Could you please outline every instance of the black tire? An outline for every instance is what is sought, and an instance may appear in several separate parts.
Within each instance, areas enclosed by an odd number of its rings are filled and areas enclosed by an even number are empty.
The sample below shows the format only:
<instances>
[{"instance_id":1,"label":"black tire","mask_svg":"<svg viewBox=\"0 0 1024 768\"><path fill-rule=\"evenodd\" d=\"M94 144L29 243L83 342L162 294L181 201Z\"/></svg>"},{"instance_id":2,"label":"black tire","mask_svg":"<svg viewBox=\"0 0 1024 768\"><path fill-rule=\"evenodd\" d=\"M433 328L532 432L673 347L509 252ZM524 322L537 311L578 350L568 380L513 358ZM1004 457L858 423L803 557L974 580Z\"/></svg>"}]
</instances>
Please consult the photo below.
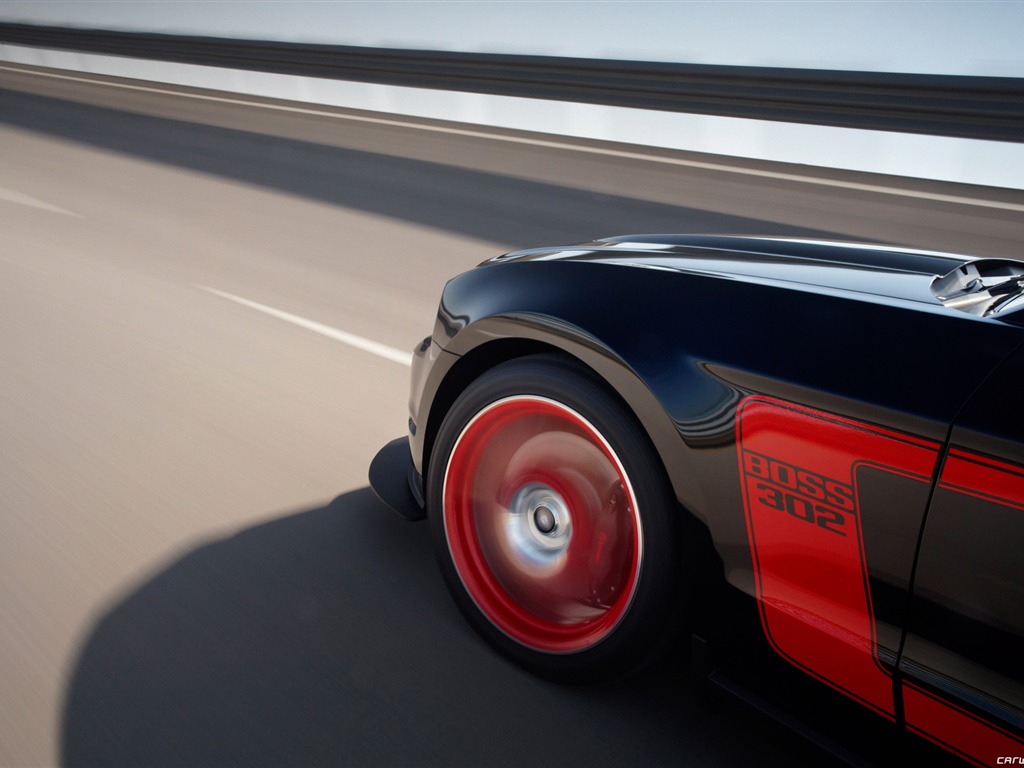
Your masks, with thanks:
<instances>
[{"instance_id":1,"label":"black tire","mask_svg":"<svg viewBox=\"0 0 1024 768\"><path fill-rule=\"evenodd\" d=\"M551 355L517 359L491 369L467 387L443 420L429 464L427 479L428 514L437 558L452 596L472 626L496 649L536 674L569 681L599 680L635 670L654 658L678 627L677 617L685 592L680 512L657 454L634 417L581 367Z\"/></svg>"}]
</instances>

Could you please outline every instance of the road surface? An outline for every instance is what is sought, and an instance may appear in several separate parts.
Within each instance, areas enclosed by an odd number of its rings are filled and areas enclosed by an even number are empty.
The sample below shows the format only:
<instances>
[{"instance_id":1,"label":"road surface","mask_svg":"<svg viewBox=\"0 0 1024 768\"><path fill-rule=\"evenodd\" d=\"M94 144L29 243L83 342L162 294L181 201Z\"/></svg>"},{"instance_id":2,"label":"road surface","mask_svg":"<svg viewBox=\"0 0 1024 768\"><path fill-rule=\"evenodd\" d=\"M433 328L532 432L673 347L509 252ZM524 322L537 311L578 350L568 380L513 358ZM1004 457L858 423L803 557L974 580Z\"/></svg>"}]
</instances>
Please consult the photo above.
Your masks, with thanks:
<instances>
[{"instance_id":1,"label":"road surface","mask_svg":"<svg viewBox=\"0 0 1024 768\"><path fill-rule=\"evenodd\" d=\"M994 255L1021 255L1023 195L733 162L719 169L705 158L585 144L573 147L522 134L479 135L458 126L233 99L164 87L142 90L2 68L0 80L0 766L111 765L789 765L807 755L783 733L697 702L677 658L638 680L590 688L563 688L532 678L495 656L467 629L444 592L423 525L406 524L382 506L367 488L366 469L377 448L405 431L408 352L429 330L444 280L506 249L640 231L688 231L857 237Z\"/></svg>"}]
</instances>

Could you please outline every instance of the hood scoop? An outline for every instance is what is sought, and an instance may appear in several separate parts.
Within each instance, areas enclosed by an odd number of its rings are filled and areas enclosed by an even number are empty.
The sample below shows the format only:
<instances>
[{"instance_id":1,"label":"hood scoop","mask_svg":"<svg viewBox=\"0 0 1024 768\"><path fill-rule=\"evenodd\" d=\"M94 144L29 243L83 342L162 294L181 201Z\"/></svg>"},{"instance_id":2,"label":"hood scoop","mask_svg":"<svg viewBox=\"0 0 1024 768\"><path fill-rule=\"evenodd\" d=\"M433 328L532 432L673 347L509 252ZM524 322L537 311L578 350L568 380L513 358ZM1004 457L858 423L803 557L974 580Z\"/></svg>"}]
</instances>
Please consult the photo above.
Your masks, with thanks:
<instances>
[{"instance_id":1,"label":"hood scoop","mask_svg":"<svg viewBox=\"0 0 1024 768\"><path fill-rule=\"evenodd\" d=\"M975 316L986 317L1024 306L1024 262L1001 259L980 259L962 264L947 274L935 277L930 284L931 292L943 305Z\"/></svg>"}]
</instances>

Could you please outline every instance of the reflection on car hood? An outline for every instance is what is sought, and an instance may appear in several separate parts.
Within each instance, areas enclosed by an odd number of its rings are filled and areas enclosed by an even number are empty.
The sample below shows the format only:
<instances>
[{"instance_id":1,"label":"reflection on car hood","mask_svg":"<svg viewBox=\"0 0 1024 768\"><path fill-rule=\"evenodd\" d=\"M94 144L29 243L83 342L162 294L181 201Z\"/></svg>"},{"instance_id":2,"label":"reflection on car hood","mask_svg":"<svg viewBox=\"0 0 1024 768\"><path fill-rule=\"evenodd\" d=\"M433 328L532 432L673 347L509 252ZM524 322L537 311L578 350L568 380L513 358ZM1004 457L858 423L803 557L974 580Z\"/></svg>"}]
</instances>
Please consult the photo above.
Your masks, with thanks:
<instances>
[{"instance_id":1,"label":"reflection on car hood","mask_svg":"<svg viewBox=\"0 0 1024 768\"><path fill-rule=\"evenodd\" d=\"M929 287L932 280L971 259L963 256L866 244L777 238L687 235L632 235L602 239L569 247L543 248L512 252L486 262L554 260L592 261L626 266L824 287L936 304L936 300Z\"/></svg>"}]
</instances>

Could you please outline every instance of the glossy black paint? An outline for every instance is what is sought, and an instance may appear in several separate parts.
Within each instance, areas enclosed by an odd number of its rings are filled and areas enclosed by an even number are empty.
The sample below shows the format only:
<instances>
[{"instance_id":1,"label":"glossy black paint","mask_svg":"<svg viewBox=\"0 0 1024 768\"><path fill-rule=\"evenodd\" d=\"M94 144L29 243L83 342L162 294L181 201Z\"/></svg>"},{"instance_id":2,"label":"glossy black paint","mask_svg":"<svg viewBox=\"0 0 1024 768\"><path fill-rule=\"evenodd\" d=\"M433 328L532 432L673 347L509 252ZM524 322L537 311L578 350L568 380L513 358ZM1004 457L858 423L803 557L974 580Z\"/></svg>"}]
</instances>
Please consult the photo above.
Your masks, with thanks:
<instances>
[{"instance_id":1,"label":"glossy black paint","mask_svg":"<svg viewBox=\"0 0 1024 768\"><path fill-rule=\"evenodd\" d=\"M1013 397L1024 372L1020 353L1001 366L1024 342L1023 311L983 319L943 306L928 289L933 278L963 263L966 257L804 241L655 235L614 238L564 249L535 249L498 257L450 281L442 296L433 335L416 350L411 400L411 457L417 473L424 476L439 423L463 387L484 369L511 357L554 349L585 364L641 422L665 467L682 510L708 529L714 575L746 595L756 594L736 454L735 417L738 402L749 394L765 395L946 445L952 428L954 444L1023 464L1024 421ZM1019 551L1024 541L1024 510L992 516L975 531L967 521L983 519L940 490L928 515L933 483L868 468L861 470L864 542L878 633L878 659L892 672L898 689L899 671L954 696L957 686L976 692L969 706L1021 736L1024 685L1016 661L1023 649L1024 619ZM984 587L1001 591L994 611L966 612L963 593ZM969 580L952 587L936 575L951 567L987 574L987 586ZM984 546L964 545L975 534L984 536ZM917 560L917 597L911 597ZM992 661L992 653L1015 662Z\"/></svg>"}]
</instances>

